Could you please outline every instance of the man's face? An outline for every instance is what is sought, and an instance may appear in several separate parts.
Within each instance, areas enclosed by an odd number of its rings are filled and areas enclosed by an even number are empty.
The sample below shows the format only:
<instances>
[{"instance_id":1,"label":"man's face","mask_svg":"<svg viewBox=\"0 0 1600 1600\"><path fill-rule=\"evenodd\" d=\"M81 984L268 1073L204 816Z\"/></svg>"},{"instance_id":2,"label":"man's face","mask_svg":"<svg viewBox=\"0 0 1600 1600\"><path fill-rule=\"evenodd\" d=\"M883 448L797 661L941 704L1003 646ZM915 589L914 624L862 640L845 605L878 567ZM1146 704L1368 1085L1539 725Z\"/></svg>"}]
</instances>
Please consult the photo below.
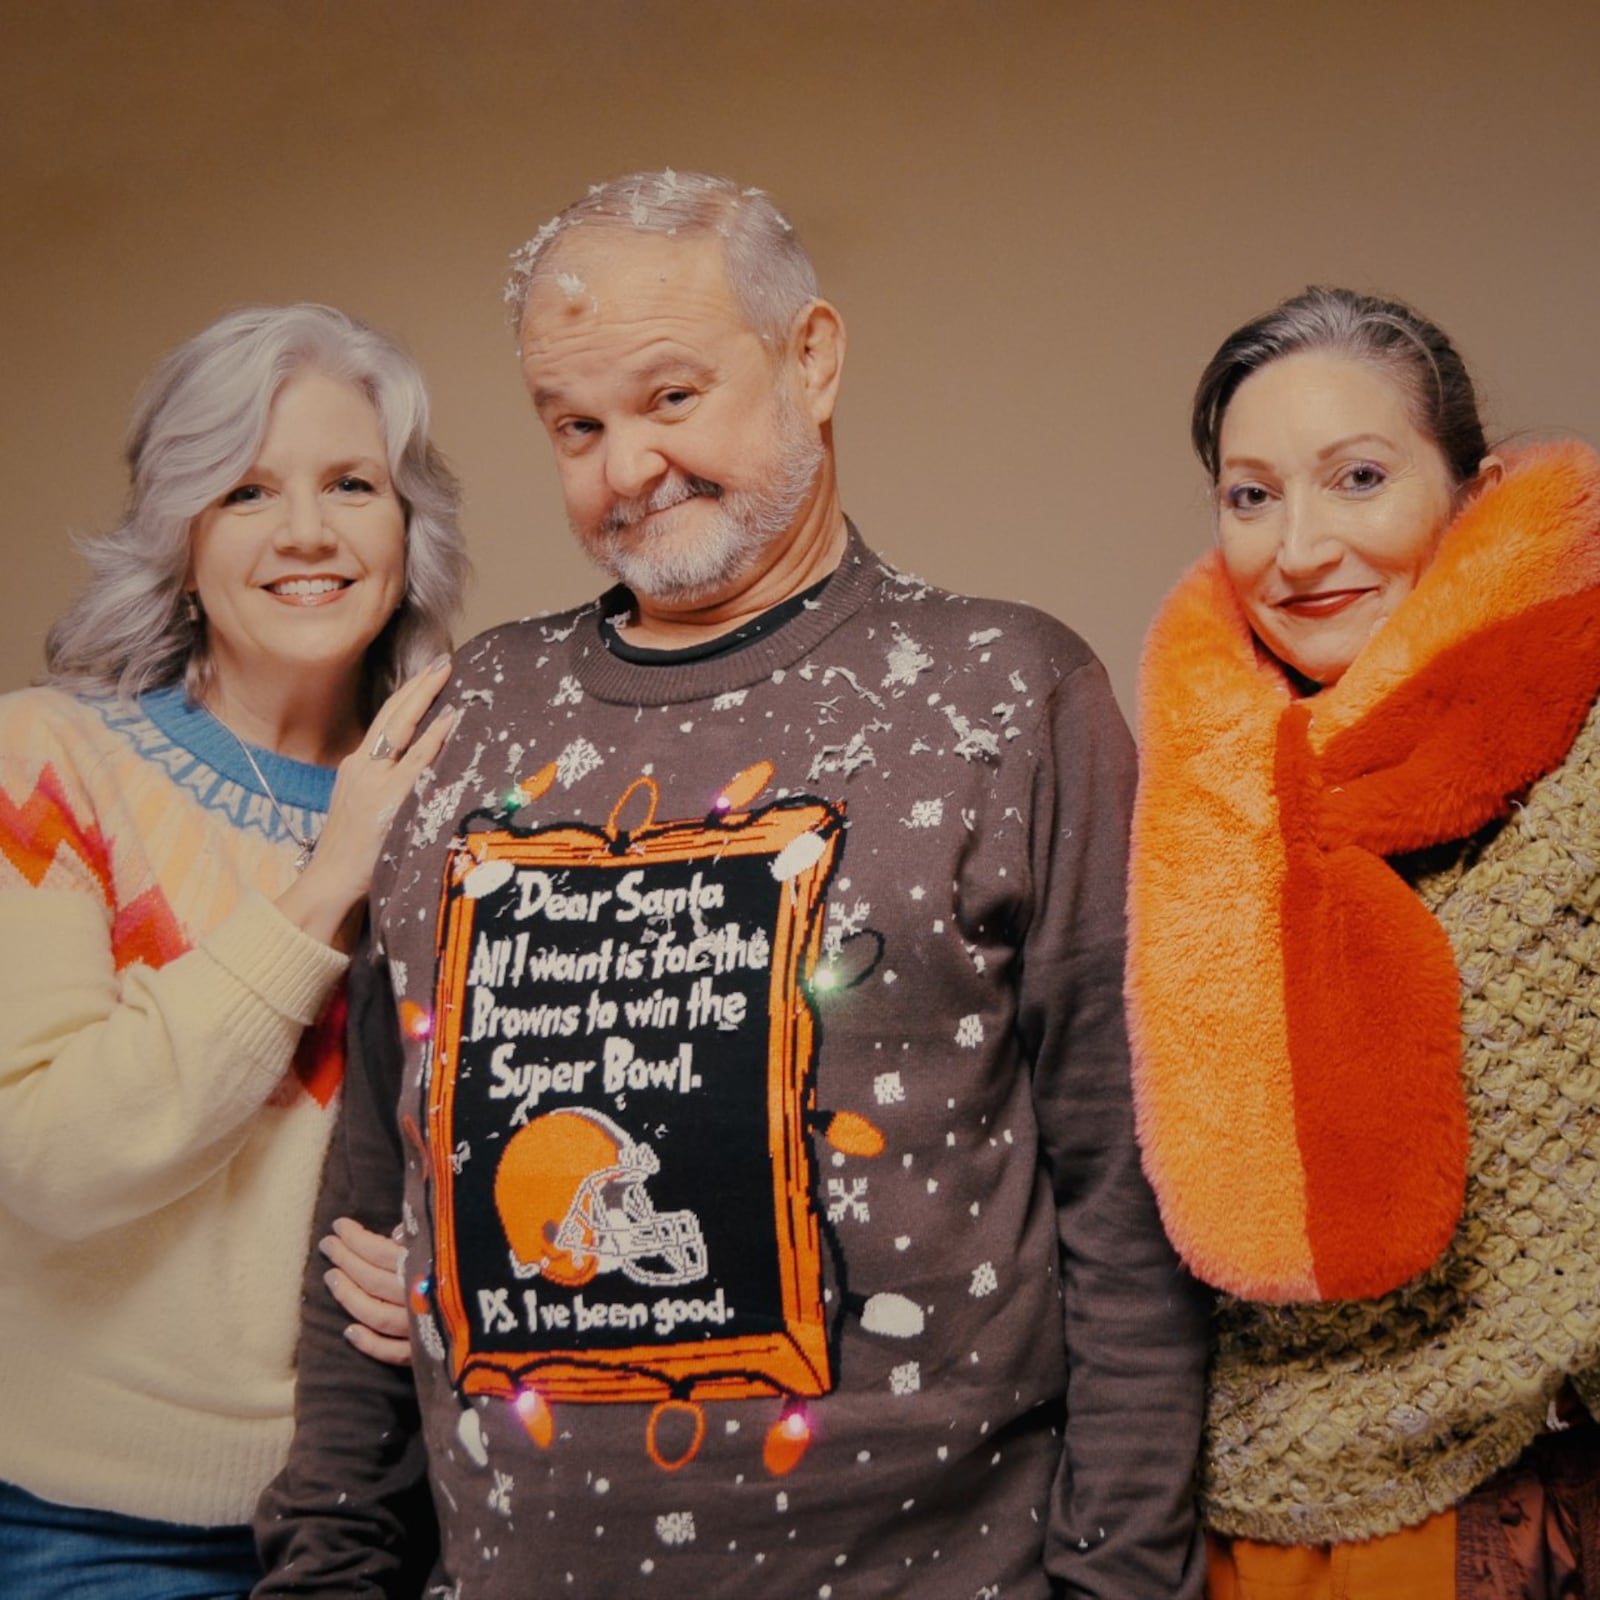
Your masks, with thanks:
<instances>
[{"instance_id":1,"label":"man's face","mask_svg":"<svg viewBox=\"0 0 1600 1600\"><path fill-rule=\"evenodd\" d=\"M590 557L641 596L670 603L714 602L796 531L816 483L823 450L818 426L805 410L792 352L771 350L748 324L727 286L721 241L707 238L687 240L606 227L569 233L528 297L520 335L525 380L554 447L569 520Z\"/></svg>"}]
</instances>

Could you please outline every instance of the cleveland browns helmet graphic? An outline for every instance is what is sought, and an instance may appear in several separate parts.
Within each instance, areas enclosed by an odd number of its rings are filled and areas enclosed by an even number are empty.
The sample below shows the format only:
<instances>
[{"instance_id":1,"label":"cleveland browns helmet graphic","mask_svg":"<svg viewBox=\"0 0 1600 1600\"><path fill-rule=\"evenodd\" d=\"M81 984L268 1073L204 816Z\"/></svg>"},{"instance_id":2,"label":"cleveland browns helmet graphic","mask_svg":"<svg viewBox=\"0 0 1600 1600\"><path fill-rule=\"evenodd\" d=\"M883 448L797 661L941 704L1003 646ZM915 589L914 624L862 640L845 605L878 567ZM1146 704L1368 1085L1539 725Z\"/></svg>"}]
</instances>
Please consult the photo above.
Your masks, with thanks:
<instances>
[{"instance_id":1,"label":"cleveland browns helmet graphic","mask_svg":"<svg viewBox=\"0 0 1600 1600\"><path fill-rule=\"evenodd\" d=\"M619 1271L640 1285L670 1286L695 1282L707 1273L706 1248L698 1219L688 1210L657 1213L644 1185L660 1168L652 1147L636 1141L606 1115L587 1108L565 1108L536 1117L510 1138L495 1176L494 1202L511 1249L513 1270L520 1279L538 1276L566 1287L580 1287L601 1272Z\"/></svg>"}]
</instances>

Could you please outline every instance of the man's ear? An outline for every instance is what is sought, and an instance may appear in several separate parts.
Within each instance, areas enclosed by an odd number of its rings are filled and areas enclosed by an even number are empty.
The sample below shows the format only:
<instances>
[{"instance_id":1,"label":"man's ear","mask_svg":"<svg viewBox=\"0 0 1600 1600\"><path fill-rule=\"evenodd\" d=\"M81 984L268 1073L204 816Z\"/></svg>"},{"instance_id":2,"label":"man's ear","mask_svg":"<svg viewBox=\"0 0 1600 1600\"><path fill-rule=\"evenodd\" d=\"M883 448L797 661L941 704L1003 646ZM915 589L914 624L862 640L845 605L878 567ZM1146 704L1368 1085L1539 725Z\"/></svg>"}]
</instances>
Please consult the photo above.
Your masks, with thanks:
<instances>
[{"instance_id":1,"label":"man's ear","mask_svg":"<svg viewBox=\"0 0 1600 1600\"><path fill-rule=\"evenodd\" d=\"M1480 492L1495 487L1502 480L1505 470L1505 463L1499 455L1491 453L1481 459L1476 473L1470 485L1472 492Z\"/></svg>"},{"instance_id":2,"label":"man's ear","mask_svg":"<svg viewBox=\"0 0 1600 1600\"><path fill-rule=\"evenodd\" d=\"M798 314L791 334L790 349L800 380L805 411L819 428L831 420L835 408L846 346L846 334L842 318L836 308L826 301L813 300Z\"/></svg>"}]
</instances>

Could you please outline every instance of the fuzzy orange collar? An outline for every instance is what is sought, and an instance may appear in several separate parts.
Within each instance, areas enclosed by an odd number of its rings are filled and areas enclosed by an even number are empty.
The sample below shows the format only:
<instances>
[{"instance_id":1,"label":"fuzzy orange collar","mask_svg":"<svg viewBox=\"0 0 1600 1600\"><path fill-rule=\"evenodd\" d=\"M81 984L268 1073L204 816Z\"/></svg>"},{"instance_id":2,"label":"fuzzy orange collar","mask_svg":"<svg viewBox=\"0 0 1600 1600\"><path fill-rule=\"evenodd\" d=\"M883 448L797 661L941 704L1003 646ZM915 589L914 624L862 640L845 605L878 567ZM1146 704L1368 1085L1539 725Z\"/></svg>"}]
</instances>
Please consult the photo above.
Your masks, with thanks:
<instances>
[{"instance_id":1,"label":"fuzzy orange collar","mask_svg":"<svg viewBox=\"0 0 1600 1600\"><path fill-rule=\"evenodd\" d=\"M1193 567L1162 607L1148 638L1140 682L1141 783L1134 821L1128 998L1140 1140L1171 1238L1199 1277L1247 1298L1275 1301L1369 1298L1407 1281L1444 1251L1459 1217L1467 1161L1457 974L1445 933L1384 857L1466 836L1508 811L1517 793L1561 763L1600 687L1600 458L1578 445L1530 451L1455 521L1423 579L1336 684L1305 700L1255 642L1214 553Z\"/></svg>"}]
</instances>

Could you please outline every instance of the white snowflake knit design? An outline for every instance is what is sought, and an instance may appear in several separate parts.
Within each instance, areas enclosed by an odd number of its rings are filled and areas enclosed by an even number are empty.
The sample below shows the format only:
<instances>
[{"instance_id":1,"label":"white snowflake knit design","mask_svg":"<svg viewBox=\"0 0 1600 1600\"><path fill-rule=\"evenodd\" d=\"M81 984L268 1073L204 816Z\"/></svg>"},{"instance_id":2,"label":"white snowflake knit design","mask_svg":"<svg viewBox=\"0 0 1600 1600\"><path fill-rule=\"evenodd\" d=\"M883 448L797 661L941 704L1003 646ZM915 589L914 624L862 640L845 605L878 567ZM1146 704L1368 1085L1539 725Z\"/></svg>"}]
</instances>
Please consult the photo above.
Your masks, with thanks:
<instances>
[{"instance_id":1,"label":"white snowflake knit design","mask_svg":"<svg viewBox=\"0 0 1600 1600\"><path fill-rule=\"evenodd\" d=\"M915 801L912 806L910 816L903 820L903 825L909 828L930 828L938 826L943 820L943 801L941 797Z\"/></svg>"},{"instance_id":2,"label":"white snowflake knit design","mask_svg":"<svg viewBox=\"0 0 1600 1600\"><path fill-rule=\"evenodd\" d=\"M694 1541L696 1534L693 1512L688 1511L676 1511L662 1514L656 1518L655 1527L658 1538L666 1545L683 1545Z\"/></svg>"},{"instance_id":3,"label":"white snowflake knit design","mask_svg":"<svg viewBox=\"0 0 1600 1600\"><path fill-rule=\"evenodd\" d=\"M875 1075L873 1082L875 1101L880 1105L887 1105L904 1102L906 1096L901 1074L897 1071L890 1071Z\"/></svg>"},{"instance_id":4,"label":"white snowflake knit design","mask_svg":"<svg viewBox=\"0 0 1600 1600\"><path fill-rule=\"evenodd\" d=\"M986 1261L974 1269L969 1289L970 1295L980 1299L994 1293L998 1286L997 1274L991 1262Z\"/></svg>"},{"instance_id":5,"label":"white snowflake knit design","mask_svg":"<svg viewBox=\"0 0 1600 1600\"><path fill-rule=\"evenodd\" d=\"M889 1375L891 1392L898 1396L907 1396L918 1392L921 1386L919 1362L910 1361L894 1366Z\"/></svg>"},{"instance_id":6,"label":"white snowflake knit design","mask_svg":"<svg viewBox=\"0 0 1600 1600\"><path fill-rule=\"evenodd\" d=\"M603 764L603 758L593 744L584 738L580 737L571 742L557 757L557 779L567 789Z\"/></svg>"},{"instance_id":7,"label":"white snowflake knit design","mask_svg":"<svg viewBox=\"0 0 1600 1600\"><path fill-rule=\"evenodd\" d=\"M829 1222L838 1222L848 1215L858 1222L864 1223L871 1220L867 1198L868 1178L861 1177L852 1179L830 1178L827 1182L828 1197L827 1214Z\"/></svg>"},{"instance_id":8,"label":"white snowflake knit design","mask_svg":"<svg viewBox=\"0 0 1600 1600\"><path fill-rule=\"evenodd\" d=\"M511 1515L511 1492L514 1485L514 1477L510 1474L495 1468L493 1485L488 1495L488 1506L498 1514L508 1519Z\"/></svg>"},{"instance_id":9,"label":"white snowflake knit design","mask_svg":"<svg viewBox=\"0 0 1600 1600\"><path fill-rule=\"evenodd\" d=\"M955 1037L957 1045L964 1048L974 1048L983 1042L985 1035L981 1015L973 1013L963 1016L959 1021Z\"/></svg>"}]
</instances>

